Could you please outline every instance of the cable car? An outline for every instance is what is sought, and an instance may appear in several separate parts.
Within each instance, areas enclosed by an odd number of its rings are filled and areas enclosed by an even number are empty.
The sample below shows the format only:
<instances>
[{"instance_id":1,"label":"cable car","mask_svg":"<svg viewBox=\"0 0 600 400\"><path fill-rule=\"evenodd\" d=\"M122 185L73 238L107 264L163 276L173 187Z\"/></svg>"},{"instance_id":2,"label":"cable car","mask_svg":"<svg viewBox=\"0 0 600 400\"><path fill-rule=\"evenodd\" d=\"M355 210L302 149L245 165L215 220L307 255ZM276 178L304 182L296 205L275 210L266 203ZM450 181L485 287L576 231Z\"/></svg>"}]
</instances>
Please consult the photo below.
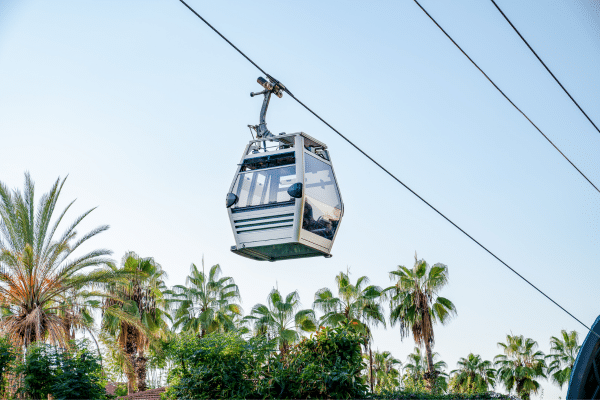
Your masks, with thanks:
<instances>
[{"instance_id":1,"label":"cable car","mask_svg":"<svg viewBox=\"0 0 600 400\"><path fill-rule=\"evenodd\" d=\"M259 125L249 127L257 133L246 147L225 200L236 244L230 248L232 252L251 259L273 261L320 256L331 257L331 249L339 228L344 209L329 152L325 144L303 132L275 135L267 130L265 119L270 98L272 93L281 98L285 88L281 83L269 77L269 82L260 76L257 81L266 90L256 93L250 93L252 97L264 94Z\"/></svg>"}]
</instances>

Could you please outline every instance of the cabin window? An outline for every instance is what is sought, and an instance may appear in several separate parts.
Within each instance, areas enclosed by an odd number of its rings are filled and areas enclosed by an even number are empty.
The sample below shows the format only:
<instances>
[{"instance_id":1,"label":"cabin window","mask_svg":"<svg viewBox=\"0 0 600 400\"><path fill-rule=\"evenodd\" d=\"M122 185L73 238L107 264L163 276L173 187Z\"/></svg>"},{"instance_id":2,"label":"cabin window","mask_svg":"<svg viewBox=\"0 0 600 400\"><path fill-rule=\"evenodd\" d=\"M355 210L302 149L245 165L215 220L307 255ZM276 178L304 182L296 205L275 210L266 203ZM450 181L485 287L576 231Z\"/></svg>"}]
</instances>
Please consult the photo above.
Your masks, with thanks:
<instances>
[{"instance_id":1,"label":"cabin window","mask_svg":"<svg viewBox=\"0 0 600 400\"><path fill-rule=\"evenodd\" d=\"M289 166L267 169L258 169L240 173L237 178L233 193L237 195L239 200L232 208L238 208L263 205L272 204L294 200L286 191L292 184L296 182L296 168L294 164Z\"/></svg>"},{"instance_id":2,"label":"cabin window","mask_svg":"<svg viewBox=\"0 0 600 400\"><path fill-rule=\"evenodd\" d=\"M342 212L342 208L341 201L331 166L315 157L305 152L305 184L304 191L306 199L302 225L304 229L327 239L332 240L340 220Z\"/></svg>"},{"instance_id":3,"label":"cabin window","mask_svg":"<svg viewBox=\"0 0 600 400\"><path fill-rule=\"evenodd\" d=\"M290 152L286 153L283 153L267 155L257 157L247 158L242 161L241 171L245 171L252 170L276 167L295 164L295 156L294 152Z\"/></svg>"}]
</instances>

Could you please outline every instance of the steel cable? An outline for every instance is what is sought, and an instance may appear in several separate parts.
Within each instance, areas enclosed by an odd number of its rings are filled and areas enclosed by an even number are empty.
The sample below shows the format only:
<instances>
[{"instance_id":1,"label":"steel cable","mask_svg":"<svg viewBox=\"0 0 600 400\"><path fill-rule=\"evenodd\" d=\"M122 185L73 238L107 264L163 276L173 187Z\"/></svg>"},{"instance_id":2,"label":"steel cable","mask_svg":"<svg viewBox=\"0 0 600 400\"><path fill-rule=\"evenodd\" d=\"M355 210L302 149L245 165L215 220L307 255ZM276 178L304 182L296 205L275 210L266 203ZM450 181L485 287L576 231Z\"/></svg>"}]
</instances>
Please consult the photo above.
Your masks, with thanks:
<instances>
[{"instance_id":1,"label":"steel cable","mask_svg":"<svg viewBox=\"0 0 600 400\"><path fill-rule=\"evenodd\" d=\"M580 106L558 79L547 66L538 55L510 20L500 8L494 0L491 1L501 14L514 30L531 51L548 72L568 96L572 101L599 133L600 133L600 129L596 125Z\"/></svg>"},{"instance_id":2,"label":"steel cable","mask_svg":"<svg viewBox=\"0 0 600 400\"><path fill-rule=\"evenodd\" d=\"M579 173L599 194L600 190L569 158L550 140L550 139L509 97L495 84L492 80L467 54L437 22L421 5L417 0L413 0L421 9L436 25L448 38L486 78L502 95L518 112L522 114L533 127L557 150Z\"/></svg>"}]
</instances>

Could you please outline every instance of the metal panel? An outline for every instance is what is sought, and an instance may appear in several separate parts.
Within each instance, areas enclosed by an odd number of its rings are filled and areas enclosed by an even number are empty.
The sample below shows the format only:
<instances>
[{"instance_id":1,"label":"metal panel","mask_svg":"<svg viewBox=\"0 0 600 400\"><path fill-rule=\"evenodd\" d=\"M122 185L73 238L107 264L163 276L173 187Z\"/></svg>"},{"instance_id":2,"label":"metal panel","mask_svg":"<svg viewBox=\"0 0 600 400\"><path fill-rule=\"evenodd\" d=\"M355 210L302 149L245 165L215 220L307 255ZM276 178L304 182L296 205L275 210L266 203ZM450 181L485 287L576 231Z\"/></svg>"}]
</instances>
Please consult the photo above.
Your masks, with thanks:
<instances>
[{"instance_id":1,"label":"metal panel","mask_svg":"<svg viewBox=\"0 0 600 400\"><path fill-rule=\"evenodd\" d=\"M313 144L319 146L324 148L322 149L327 149L327 148L326 144L318 140L303 132L299 132L298 135L300 135L304 137L306 139L308 139L309 144Z\"/></svg>"},{"instance_id":2,"label":"metal panel","mask_svg":"<svg viewBox=\"0 0 600 400\"><path fill-rule=\"evenodd\" d=\"M282 244L276 245L267 245L256 247L250 247L238 249L234 247L230 250L236 254L256 260L263 261L273 261L290 259L311 257L328 255L309 246L294 242Z\"/></svg>"},{"instance_id":3,"label":"metal panel","mask_svg":"<svg viewBox=\"0 0 600 400\"><path fill-rule=\"evenodd\" d=\"M231 213L232 217L231 220L238 249L241 245L263 241L269 241L277 239L293 239L294 235L293 227L296 216L296 206L295 204L284 207L264 208L252 211Z\"/></svg>"},{"instance_id":4,"label":"metal panel","mask_svg":"<svg viewBox=\"0 0 600 400\"><path fill-rule=\"evenodd\" d=\"M333 243L332 241L315 234L304 229L302 229L300 235L300 242L305 243L328 253L330 252Z\"/></svg>"},{"instance_id":5,"label":"metal panel","mask_svg":"<svg viewBox=\"0 0 600 400\"><path fill-rule=\"evenodd\" d=\"M242 246L249 247L258 246L277 240L287 242L291 241L293 232L291 224L286 226L266 231L258 231L247 233L241 233L237 235L239 243L238 247Z\"/></svg>"}]
</instances>

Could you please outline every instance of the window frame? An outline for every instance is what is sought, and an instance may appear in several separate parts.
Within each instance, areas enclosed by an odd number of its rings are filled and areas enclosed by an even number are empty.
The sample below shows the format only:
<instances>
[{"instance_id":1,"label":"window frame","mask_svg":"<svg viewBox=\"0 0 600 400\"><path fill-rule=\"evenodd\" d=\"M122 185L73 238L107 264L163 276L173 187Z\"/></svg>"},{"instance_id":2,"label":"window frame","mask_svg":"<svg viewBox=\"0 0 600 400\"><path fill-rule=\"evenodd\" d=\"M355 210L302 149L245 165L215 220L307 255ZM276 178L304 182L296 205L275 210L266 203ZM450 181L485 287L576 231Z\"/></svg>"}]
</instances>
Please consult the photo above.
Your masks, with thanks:
<instances>
[{"instance_id":1,"label":"window frame","mask_svg":"<svg viewBox=\"0 0 600 400\"><path fill-rule=\"evenodd\" d=\"M239 171L235 180L233 184L232 191L236 196L240 197L238 192L242 189L236 190L236 186L243 175L251 173L262 173L268 171L279 169L294 167L295 171L294 175L295 181L290 184L290 186L297 182L298 182L298 169L297 162L292 164L288 164L280 166L265 168L256 169L244 171ZM290 198L289 200L281 201L277 201L264 204L250 205L246 205L242 207L236 203L231 207L232 211L235 210L243 210L253 208L257 209L260 208L276 207L283 204L294 204L295 199L288 195ZM248 190L248 198L250 198L250 190ZM254 197L254 193L252 193L252 197Z\"/></svg>"}]
</instances>

